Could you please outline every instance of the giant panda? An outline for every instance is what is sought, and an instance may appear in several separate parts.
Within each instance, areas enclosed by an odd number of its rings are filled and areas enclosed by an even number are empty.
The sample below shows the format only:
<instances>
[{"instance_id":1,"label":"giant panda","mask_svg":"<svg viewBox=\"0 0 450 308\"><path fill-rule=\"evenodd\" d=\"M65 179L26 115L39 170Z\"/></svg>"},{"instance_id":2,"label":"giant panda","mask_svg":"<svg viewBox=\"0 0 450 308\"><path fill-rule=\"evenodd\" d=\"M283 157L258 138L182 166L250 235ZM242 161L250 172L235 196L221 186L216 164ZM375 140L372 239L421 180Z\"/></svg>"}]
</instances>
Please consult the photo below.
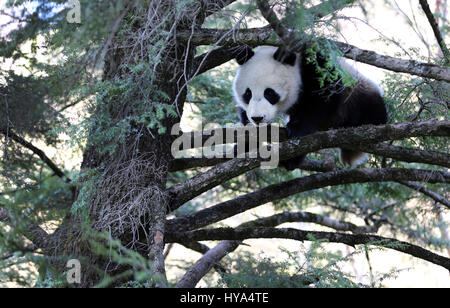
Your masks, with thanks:
<instances>
[{"instance_id":1,"label":"giant panda","mask_svg":"<svg viewBox=\"0 0 450 308\"><path fill-rule=\"evenodd\" d=\"M283 116L287 121L286 127L289 138L301 137L315 132L336 128L354 127L369 124L378 125L387 123L387 111L383 99L383 92L379 85L362 74L342 58L338 58L335 65L329 65L330 58L317 51L311 61L310 51L305 48L299 53L290 52L281 47L261 46L253 49L248 46L240 46L234 56L240 66L237 70L233 84L233 94L239 108L241 123L245 125L250 124L271 123L279 116ZM354 167L364 162L367 154L340 148L340 161L345 165ZM337 65L355 80L349 85L343 82L341 75L334 79L324 79L320 67L326 67L330 74L338 72ZM294 170L304 159L305 155L281 162L287 170Z\"/></svg>"}]
</instances>

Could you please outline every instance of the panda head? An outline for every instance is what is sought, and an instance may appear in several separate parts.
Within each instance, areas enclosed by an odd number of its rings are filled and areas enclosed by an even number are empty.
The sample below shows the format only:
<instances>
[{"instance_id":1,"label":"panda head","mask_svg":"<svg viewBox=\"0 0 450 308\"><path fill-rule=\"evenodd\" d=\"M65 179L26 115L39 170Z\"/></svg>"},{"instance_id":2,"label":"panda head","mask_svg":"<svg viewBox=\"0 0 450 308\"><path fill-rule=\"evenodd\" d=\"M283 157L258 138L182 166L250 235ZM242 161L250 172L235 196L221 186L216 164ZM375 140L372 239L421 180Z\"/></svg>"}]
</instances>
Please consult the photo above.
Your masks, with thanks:
<instances>
[{"instance_id":1,"label":"panda head","mask_svg":"<svg viewBox=\"0 0 450 308\"><path fill-rule=\"evenodd\" d=\"M300 74L299 57L297 54L287 52L283 49L270 46L261 46L252 50L249 46L240 47L236 59L240 66L235 77L233 85L233 90L235 99L240 107L245 110L248 118L253 124L266 123L272 123L280 114L284 113L297 102L302 83Z\"/></svg>"}]
</instances>

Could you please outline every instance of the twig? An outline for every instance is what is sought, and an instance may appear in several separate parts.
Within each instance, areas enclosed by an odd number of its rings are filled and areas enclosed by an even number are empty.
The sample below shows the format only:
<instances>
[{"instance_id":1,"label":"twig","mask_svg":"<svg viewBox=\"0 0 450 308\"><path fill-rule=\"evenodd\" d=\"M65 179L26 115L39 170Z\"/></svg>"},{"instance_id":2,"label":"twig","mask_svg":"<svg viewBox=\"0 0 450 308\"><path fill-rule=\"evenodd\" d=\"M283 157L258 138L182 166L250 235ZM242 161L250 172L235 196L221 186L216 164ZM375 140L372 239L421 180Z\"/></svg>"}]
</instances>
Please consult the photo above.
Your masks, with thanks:
<instances>
[{"instance_id":1,"label":"twig","mask_svg":"<svg viewBox=\"0 0 450 308\"><path fill-rule=\"evenodd\" d=\"M422 185L408 181L400 181L399 183L413 190L418 191L434 200L435 201L445 206L450 209L450 201L444 197L428 189Z\"/></svg>"},{"instance_id":2,"label":"twig","mask_svg":"<svg viewBox=\"0 0 450 308\"><path fill-rule=\"evenodd\" d=\"M419 0L421 6L432 28L437 41L443 53L446 64L450 64L450 53L446 45L441 33L439 29L439 26L434 15L433 14L426 0Z\"/></svg>"}]
</instances>

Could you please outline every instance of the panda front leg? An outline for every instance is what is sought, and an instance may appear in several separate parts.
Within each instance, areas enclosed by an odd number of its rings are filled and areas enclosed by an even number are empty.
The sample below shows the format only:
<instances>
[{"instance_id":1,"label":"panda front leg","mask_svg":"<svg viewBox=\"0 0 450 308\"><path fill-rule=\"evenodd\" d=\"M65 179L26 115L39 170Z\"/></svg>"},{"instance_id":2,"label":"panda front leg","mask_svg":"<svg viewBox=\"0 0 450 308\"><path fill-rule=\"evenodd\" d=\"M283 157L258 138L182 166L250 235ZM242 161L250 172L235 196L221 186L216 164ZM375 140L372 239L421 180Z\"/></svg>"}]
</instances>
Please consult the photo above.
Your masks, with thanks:
<instances>
[{"instance_id":1,"label":"panda front leg","mask_svg":"<svg viewBox=\"0 0 450 308\"><path fill-rule=\"evenodd\" d=\"M305 136L317 132L317 125L315 119L310 118L298 121L290 121L286 126L287 133L288 139L293 139ZM280 165L290 172L298 168L303 162L306 156L307 155L301 155L287 160L281 161Z\"/></svg>"}]
</instances>

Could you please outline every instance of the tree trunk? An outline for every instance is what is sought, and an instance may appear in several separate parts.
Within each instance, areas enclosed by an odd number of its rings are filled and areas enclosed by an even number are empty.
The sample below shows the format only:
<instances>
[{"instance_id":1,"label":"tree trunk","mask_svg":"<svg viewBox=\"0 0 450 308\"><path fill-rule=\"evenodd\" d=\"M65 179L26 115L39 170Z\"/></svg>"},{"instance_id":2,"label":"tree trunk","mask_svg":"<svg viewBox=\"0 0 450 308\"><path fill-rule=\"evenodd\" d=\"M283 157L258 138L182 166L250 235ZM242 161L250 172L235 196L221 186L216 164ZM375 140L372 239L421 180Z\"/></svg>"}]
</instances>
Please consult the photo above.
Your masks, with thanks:
<instances>
[{"instance_id":1,"label":"tree trunk","mask_svg":"<svg viewBox=\"0 0 450 308\"><path fill-rule=\"evenodd\" d=\"M120 240L123 245L137 251L152 263L152 273L148 279L152 287L167 287L163 255L166 215L169 199L166 191L166 178L172 157L170 152L172 143L171 128L181 118L167 117L161 121L167 132L160 135L156 129L148 129L146 125L133 120L125 141L117 144L112 153L100 153L98 140L88 144L83 156L82 171L95 170L98 175L92 191L87 194L79 192L78 199L87 197L87 203L90 225L95 231L107 231L112 238ZM175 105L177 110L183 110L183 104L187 93L183 76L185 70L189 71L193 58L194 52L192 48L188 52L186 47L177 43L169 34L161 53L163 57L155 67L153 79L141 84L147 90L155 92L150 95L145 91L137 92L131 101L114 99L97 107L93 117L99 117L106 111L117 124L130 117L138 117L140 111L132 103L143 101L149 108L162 102L160 92L166 93L163 103ZM132 23L126 18L122 22L122 27L132 27L136 32L131 31L126 34L137 36L130 38L123 34L114 36L106 54L103 80L108 83L135 77L129 69L129 65L147 61L148 54L142 53L143 48L128 47L130 42L145 45L160 41L161 37L145 37L139 34L152 30L149 26L164 26L166 31L171 32L170 28L179 21L172 12L172 1L152 1L148 10L138 5L130 9L135 17ZM96 285L101 279L102 273L117 274L124 271L128 267L112 264L108 257L101 257L94 254L90 243L82 235L86 233L78 214L67 217L54 237L57 252L86 258L82 273L82 287L90 287ZM148 23L148 13L151 9L157 18L152 23ZM90 138L101 129L94 123ZM94 185L87 182L92 179L87 176L85 185ZM82 240L73 242L72 238L81 238ZM155 31L154 36L161 35L159 31ZM143 81L136 79L136 84Z\"/></svg>"}]
</instances>

